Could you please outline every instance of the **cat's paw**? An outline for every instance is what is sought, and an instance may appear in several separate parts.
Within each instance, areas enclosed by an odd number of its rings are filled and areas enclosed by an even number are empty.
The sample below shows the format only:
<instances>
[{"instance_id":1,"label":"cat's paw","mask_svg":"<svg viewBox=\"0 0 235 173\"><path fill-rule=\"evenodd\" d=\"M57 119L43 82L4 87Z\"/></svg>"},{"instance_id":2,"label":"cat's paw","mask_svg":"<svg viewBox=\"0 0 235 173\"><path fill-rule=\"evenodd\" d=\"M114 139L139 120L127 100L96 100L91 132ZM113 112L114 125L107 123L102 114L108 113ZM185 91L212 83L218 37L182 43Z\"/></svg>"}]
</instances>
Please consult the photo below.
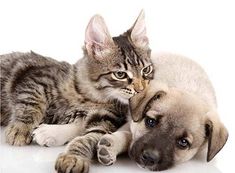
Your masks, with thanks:
<instances>
[{"instance_id":1,"label":"cat's paw","mask_svg":"<svg viewBox=\"0 0 235 173\"><path fill-rule=\"evenodd\" d=\"M31 129L30 126L21 122L15 122L13 123L8 125L5 132L6 138L6 142L11 145L21 146L26 145L31 143L32 139L31 133Z\"/></svg>"},{"instance_id":2,"label":"cat's paw","mask_svg":"<svg viewBox=\"0 0 235 173\"><path fill-rule=\"evenodd\" d=\"M58 126L45 124L41 124L38 128L33 131L33 141L34 141L38 144L42 146L50 147L55 146L59 146L64 145L66 141L60 140L61 136L60 137Z\"/></svg>"},{"instance_id":3,"label":"cat's paw","mask_svg":"<svg viewBox=\"0 0 235 173\"><path fill-rule=\"evenodd\" d=\"M111 138L113 137L112 134L107 134L103 136L100 140L97 146L97 155L98 161L102 164L107 166L111 165L116 161L116 157L117 155L115 151L114 140Z\"/></svg>"},{"instance_id":4,"label":"cat's paw","mask_svg":"<svg viewBox=\"0 0 235 173\"><path fill-rule=\"evenodd\" d=\"M63 153L61 154L60 154L56 161L55 168L55 170L59 173L88 173L89 171L89 161L81 158L76 155L73 154Z\"/></svg>"}]
</instances>

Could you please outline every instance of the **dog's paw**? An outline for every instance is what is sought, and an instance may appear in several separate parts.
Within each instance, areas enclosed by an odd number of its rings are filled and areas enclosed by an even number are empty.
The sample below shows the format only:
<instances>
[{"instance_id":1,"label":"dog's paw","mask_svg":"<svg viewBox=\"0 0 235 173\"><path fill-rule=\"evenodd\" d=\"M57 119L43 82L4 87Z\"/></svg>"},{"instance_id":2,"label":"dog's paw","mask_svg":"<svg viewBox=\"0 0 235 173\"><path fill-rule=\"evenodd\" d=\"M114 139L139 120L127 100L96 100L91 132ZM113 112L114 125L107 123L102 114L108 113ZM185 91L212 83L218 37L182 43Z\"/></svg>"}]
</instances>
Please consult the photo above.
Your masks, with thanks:
<instances>
[{"instance_id":1,"label":"dog's paw","mask_svg":"<svg viewBox=\"0 0 235 173\"><path fill-rule=\"evenodd\" d=\"M64 145L63 140L62 142L59 138L61 137L57 134L59 133L56 126L45 124L41 124L38 128L33 131L33 141L34 141L38 144L42 146L50 147L55 146L59 146Z\"/></svg>"},{"instance_id":2,"label":"dog's paw","mask_svg":"<svg viewBox=\"0 0 235 173\"><path fill-rule=\"evenodd\" d=\"M6 142L11 145L21 146L26 145L31 143L32 139L31 133L31 129L28 125L21 122L14 122L16 123L9 124L6 129L5 133L6 137Z\"/></svg>"},{"instance_id":3,"label":"dog's paw","mask_svg":"<svg viewBox=\"0 0 235 173\"><path fill-rule=\"evenodd\" d=\"M63 153L61 154L60 154L56 161L55 168L55 170L59 173L88 173L89 169L89 161L88 161L77 156L73 154Z\"/></svg>"},{"instance_id":4,"label":"dog's paw","mask_svg":"<svg viewBox=\"0 0 235 173\"><path fill-rule=\"evenodd\" d=\"M103 136L100 140L97 146L97 157L99 162L104 165L108 166L113 164L116 160L116 155L117 155L115 151L114 140L111 138L113 137L112 134L107 134Z\"/></svg>"}]
</instances>

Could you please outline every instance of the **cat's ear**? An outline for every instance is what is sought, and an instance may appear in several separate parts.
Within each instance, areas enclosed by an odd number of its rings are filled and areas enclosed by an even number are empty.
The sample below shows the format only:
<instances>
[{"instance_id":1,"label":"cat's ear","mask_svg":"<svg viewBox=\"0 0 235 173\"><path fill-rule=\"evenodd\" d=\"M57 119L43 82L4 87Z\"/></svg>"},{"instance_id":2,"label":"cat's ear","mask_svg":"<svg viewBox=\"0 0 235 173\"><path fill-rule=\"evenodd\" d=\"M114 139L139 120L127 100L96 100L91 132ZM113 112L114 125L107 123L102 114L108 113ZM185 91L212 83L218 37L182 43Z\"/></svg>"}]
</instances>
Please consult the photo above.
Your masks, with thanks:
<instances>
[{"instance_id":1,"label":"cat's ear","mask_svg":"<svg viewBox=\"0 0 235 173\"><path fill-rule=\"evenodd\" d=\"M130 34L132 42L137 46L140 47L144 47L148 46L149 40L148 42L148 38L146 32L145 18L145 14L143 10L142 10L139 15L134 24L130 30Z\"/></svg>"},{"instance_id":2,"label":"cat's ear","mask_svg":"<svg viewBox=\"0 0 235 173\"><path fill-rule=\"evenodd\" d=\"M110 35L107 27L105 23L103 18L99 15L96 15L92 17L86 29L85 38L85 47L87 51L88 55L93 55L91 56L97 59L102 59L110 50L114 45L114 43L111 36Z\"/></svg>"}]
</instances>

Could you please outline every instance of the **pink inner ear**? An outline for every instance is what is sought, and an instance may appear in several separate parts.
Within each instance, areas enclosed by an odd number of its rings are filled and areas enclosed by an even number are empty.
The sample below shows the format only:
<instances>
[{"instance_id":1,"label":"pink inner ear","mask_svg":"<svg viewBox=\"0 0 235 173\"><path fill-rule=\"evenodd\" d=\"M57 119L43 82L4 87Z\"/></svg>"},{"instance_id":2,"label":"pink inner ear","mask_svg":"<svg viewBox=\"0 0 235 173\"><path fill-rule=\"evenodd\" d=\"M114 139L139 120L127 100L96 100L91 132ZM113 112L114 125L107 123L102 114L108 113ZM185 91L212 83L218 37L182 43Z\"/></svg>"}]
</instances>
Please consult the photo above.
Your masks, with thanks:
<instances>
[{"instance_id":1,"label":"pink inner ear","mask_svg":"<svg viewBox=\"0 0 235 173\"><path fill-rule=\"evenodd\" d=\"M136 38L135 43L139 46L144 47L148 45L149 41L148 42L148 37L147 36L143 36L145 37Z\"/></svg>"},{"instance_id":2,"label":"pink inner ear","mask_svg":"<svg viewBox=\"0 0 235 173\"><path fill-rule=\"evenodd\" d=\"M86 34L85 44L88 46L90 46L90 47L94 45L94 46L97 45L100 47L103 45L103 42L101 42L100 43L99 38L95 32L96 31L88 31Z\"/></svg>"},{"instance_id":3,"label":"pink inner ear","mask_svg":"<svg viewBox=\"0 0 235 173\"><path fill-rule=\"evenodd\" d=\"M98 47L107 47L111 42L112 44L112 39L110 35L102 17L98 15L97 15L93 17L92 18L89 23L86 30L85 40L85 44L92 45L98 45Z\"/></svg>"},{"instance_id":4,"label":"pink inner ear","mask_svg":"<svg viewBox=\"0 0 235 173\"><path fill-rule=\"evenodd\" d=\"M138 45L137 46L143 47L147 45L148 43L148 39L146 33L146 28L144 14L142 10L134 25L132 28L131 34L131 38L134 43Z\"/></svg>"}]
</instances>

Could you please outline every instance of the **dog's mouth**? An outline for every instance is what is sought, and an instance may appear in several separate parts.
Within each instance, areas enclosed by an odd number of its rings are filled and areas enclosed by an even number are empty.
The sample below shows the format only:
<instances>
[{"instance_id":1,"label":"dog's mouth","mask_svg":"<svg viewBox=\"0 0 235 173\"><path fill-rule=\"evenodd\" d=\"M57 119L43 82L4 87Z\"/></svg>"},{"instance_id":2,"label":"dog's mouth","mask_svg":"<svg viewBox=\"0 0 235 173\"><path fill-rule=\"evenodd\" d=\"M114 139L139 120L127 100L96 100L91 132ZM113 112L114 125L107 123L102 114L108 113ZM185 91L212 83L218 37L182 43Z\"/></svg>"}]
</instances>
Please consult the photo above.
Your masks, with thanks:
<instances>
[{"instance_id":1,"label":"dog's mouth","mask_svg":"<svg viewBox=\"0 0 235 173\"><path fill-rule=\"evenodd\" d=\"M173 166L173 162L170 155L169 157L167 154L167 153L157 156L151 154L155 152L149 151L150 155L148 155L144 154L145 149L146 149L144 145L143 144L141 148L140 145L142 144L138 144L139 142L133 144L129 151L129 155L132 160L134 160L139 167L152 171L161 171L166 170Z\"/></svg>"}]
</instances>

